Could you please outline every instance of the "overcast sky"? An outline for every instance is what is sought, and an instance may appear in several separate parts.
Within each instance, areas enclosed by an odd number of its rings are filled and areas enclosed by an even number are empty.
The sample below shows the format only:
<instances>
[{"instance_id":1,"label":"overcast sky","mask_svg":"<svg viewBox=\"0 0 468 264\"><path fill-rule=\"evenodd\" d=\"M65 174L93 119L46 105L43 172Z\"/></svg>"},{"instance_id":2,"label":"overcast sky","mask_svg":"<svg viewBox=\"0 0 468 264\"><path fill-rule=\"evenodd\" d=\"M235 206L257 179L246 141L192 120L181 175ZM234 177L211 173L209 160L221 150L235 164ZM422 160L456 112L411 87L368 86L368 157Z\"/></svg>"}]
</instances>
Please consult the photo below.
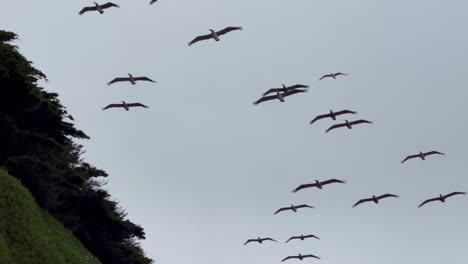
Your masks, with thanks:
<instances>
[{"instance_id":1,"label":"overcast sky","mask_svg":"<svg viewBox=\"0 0 468 264\"><path fill-rule=\"evenodd\" d=\"M467 0L422 0L402 1L348 0L344 1L276 0L160 0L150 7L147 0L118 1L120 8L107 9L103 15L96 13L76 14L85 6L93 5L91 1L49 1L1 0L0 21L2 28L19 33L19 50L49 77L49 83L42 83L48 91L59 92L61 100L76 120L75 124L92 138L81 142L86 148L85 160L110 173L107 188L126 210L130 219L145 228L147 239L141 243L148 255L159 263L205 263L209 264L278 263L288 255L313 253L323 259L306 261L330 264L467 263L468 223L468 197L451 197L445 204L435 203L417 209L422 200L455 191L468 191L466 156L468 128L465 114L468 110L468 69ZM358 115L341 116L336 122L363 118L375 123L325 132L335 122L329 119L309 125L314 116L330 110L358 110ZM272 101L253 106L263 91L287 84L310 84L309 93L289 96L284 103ZM222 35L220 43L210 40L186 46L195 37L227 26L242 26L243 30ZM346 180L346 184L327 185L323 190L307 189L294 194L290 191L301 184L331 178ZM154 79L158 84L146 83L105 85L115 77L125 77L127 73ZM400 164L405 155L436 149L447 154ZM399 194L400 198L350 207L359 199L385 193ZM122 101L145 103L150 109L112 109L102 112L101 107ZM279 207L303 203L312 204L315 208L272 215ZM270 235L279 242L243 245L246 239ZM316 234L320 239L284 243L291 235ZM323 74L338 71L351 75L317 81Z\"/></svg>"}]
</instances>

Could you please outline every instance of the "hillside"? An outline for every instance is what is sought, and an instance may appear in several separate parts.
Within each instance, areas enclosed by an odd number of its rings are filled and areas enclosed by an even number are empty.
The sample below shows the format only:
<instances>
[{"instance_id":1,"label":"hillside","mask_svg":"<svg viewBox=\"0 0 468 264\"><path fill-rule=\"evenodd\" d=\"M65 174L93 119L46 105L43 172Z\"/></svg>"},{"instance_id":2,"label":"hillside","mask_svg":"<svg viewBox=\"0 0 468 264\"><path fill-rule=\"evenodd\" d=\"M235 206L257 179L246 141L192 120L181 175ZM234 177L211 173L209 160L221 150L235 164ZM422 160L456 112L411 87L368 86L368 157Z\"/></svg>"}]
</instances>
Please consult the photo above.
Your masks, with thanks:
<instances>
[{"instance_id":1,"label":"hillside","mask_svg":"<svg viewBox=\"0 0 468 264\"><path fill-rule=\"evenodd\" d=\"M91 255L71 233L45 211L39 208L32 196L25 187L23 187L19 181L6 173L0 169L0 263L31 264L67 263L68 264L96 264L101 263Z\"/></svg>"}]
</instances>

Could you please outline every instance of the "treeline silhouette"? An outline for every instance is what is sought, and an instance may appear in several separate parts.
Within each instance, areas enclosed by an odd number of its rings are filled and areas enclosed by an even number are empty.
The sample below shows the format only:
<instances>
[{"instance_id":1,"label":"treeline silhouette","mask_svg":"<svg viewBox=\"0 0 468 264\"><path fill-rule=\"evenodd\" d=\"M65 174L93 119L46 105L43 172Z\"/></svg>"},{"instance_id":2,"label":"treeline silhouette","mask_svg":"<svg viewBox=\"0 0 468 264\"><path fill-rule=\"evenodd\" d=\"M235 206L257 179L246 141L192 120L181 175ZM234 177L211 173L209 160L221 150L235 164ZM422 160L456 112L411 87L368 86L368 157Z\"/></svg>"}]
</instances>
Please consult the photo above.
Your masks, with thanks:
<instances>
[{"instance_id":1,"label":"treeline silhouette","mask_svg":"<svg viewBox=\"0 0 468 264\"><path fill-rule=\"evenodd\" d=\"M16 33L0 30L0 166L22 182L31 192L40 206L46 209L76 236L86 248L104 264L141 264L154 263L145 254L138 241L146 238L143 228L126 219L126 214L102 187L103 183L97 177L108 177L107 173L81 160L82 146L72 140L77 139L90 139L84 132L74 127L64 106L59 103L58 94L47 92L36 84L39 79L47 80L44 74L32 66L30 61L23 57L12 43L17 37Z\"/></svg>"}]
</instances>

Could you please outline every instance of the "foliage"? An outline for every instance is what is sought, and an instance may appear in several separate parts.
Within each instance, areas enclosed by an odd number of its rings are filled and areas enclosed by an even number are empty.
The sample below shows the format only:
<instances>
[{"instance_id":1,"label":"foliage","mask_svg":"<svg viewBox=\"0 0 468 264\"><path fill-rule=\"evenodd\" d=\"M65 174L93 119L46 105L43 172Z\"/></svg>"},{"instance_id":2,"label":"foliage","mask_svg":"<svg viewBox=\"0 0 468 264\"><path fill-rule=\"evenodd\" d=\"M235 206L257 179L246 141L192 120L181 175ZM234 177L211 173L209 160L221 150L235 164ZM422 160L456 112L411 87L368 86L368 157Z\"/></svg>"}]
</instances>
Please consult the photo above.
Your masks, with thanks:
<instances>
[{"instance_id":1,"label":"foliage","mask_svg":"<svg viewBox=\"0 0 468 264\"><path fill-rule=\"evenodd\" d=\"M152 263L151 259L147 258L136 240L146 238L143 229L125 218L125 214L118 206L116 202L111 200L108 192L102 189L102 185L96 178L108 176L106 172L86 163L80 157L83 147L75 143L73 139L90 139L83 131L76 129L72 123L63 121L68 114L65 107L61 105L57 93L49 93L37 85L37 80L46 79L45 75L30 64L10 42L16 39L16 35L11 32L0 31L0 167L4 168L21 182L33 195L40 207L44 208L73 233L89 251L99 258L102 263L128 263L143 264Z\"/></svg>"}]
</instances>

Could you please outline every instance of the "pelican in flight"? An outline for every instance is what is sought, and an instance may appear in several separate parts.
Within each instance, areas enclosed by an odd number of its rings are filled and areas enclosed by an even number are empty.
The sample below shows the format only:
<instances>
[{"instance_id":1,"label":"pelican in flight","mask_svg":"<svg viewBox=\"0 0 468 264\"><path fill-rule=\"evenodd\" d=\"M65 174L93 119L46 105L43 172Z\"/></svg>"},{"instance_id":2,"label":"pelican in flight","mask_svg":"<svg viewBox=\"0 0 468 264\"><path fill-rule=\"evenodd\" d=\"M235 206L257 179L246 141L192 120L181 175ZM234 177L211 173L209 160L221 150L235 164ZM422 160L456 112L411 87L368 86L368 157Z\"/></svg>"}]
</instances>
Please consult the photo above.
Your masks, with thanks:
<instances>
[{"instance_id":1,"label":"pelican in flight","mask_svg":"<svg viewBox=\"0 0 468 264\"><path fill-rule=\"evenodd\" d=\"M390 197L398 198L399 197L398 195L390 194L383 194L385 195L377 196L377 198L374 194L371 198L362 199L357 202L352 206L355 207L360 204L366 202L370 202L372 201L377 204L379 203L379 200Z\"/></svg>"},{"instance_id":2,"label":"pelican in flight","mask_svg":"<svg viewBox=\"0 0 468 264\"><path fill-rule=\"evenodd\" d=\"M411 159L420 157L419 158L423 159L421 160L425 160L426 156L437 154L441 155L445 155L446 154L436 151L430 151L428 152L424 152L426 153L420 152L419 154L411 155L408 156L403 160L400 162L403 163L408 160Z\"/></svg>"},{"instance_id":3,"label":"pelican in flight","mask_svg":"<svg viewBox=\"0 0 468 264\"><path fill-rule=\"evenodd\" d=\"M290 90L286 92L281 93L278 91L276 95L264 96L253 103L253 105L256 105L262 102L278 99L280 102L284 102L285 101L284 98L291 95L298 93L303 93L308 91L306 90L294 89L296 90Z\"/></svg>"},{"instance_id":4,"label":"pelican in flight","mask_svg":"<svg viewBox=\"0 0 468 264\"><path fill-rule=\"evenodd\" d=\"M297 211L297 209L302 208L313 208L315 207L305 204L301 204L303 205L292 205L289 207L284 207L279 209L274 213L275 215L282 211L291 210L296 213Z\"/></svg>"},{"instance_id":5,"label":"pelican in flight","mask_svg":"<svg viewBox=\"0 0 468 264\"><path fill-rule=\"evenodd\" d=\"M219 36L223 35L231 31L238 30L242 30L242 27L227 27L224 29L220 30L216 32L214 30L210 29L208 30L211 32L210 34L198 36L188 43L189 47L190 46L195 43L200 41L205 40L212 38L216 41L219 41Z\"/></svg>"},{"instance_id":6,"label":"pelican in flight","mask_svg":"<svg viewBox=\"0 0 468 264\"><path fill-rule=\"evenodd\" d=\"M321 182L317 180L315 180L315 183L305 184L303 184L299 186L291 192L295 192L294 193L302 189L314 187L317 187L318 189L322 189L324 185L330 184L333 183L346 183L346 181L344 181L336 179L332 179L328 180Z\"/></svg>"},{"instance_id":7,"label":"pelican in flight","mask_svg":"<svg viewBox=\"0 0 468 264\"><path fill-rule=\"evenodd\" d=\"M320 257L316 256L311 254L305 255L298 254L297 256L289 256L283 259L282 262L283 262L289 259L294 259L294 258L298 259L302 261L304 258L308 258L312 257L313 258L320 259Z\"/></svg>"},{"instance_id":8,"label":"pelican in flight","mask_svg":"<svg viewBox=\"0 0 468 264\"><path fill-rule=\"evenodd\" d=\"M435 198L429 199L428 199L423 202L418 206L419 208L423 206L425 204L431 202L438 201L442 201L440 202L445 203L445 200L449 197L456 195L465 195L468 193L464 192L453 192L448 194L447 194L443 196L442 194L438 195L440 196Z\"/></svg>"},{"instance_id":9,"label":"pelican in flight","mask_svg":"<svg viewBox=\"0 0 468 264\"><path fill-rule=\"evenodd\" d=\"M366 123L372 124L372 122L370 121L365 120L361 119L362 120L351 121L353 122L348 122L348 120L345 120L345 123L337 124L333 125L325 131L327 132L327 133L332 130L341 127L347 127L348 129L352 129L352 126L357 124Z\"/></svg>"},{"instance_id":10,"label":"pelican in flight","mask_svg":"<svg viewBox=\"0 0 468 264\"><path fill-rule=\"evenodd\" d=\"M158 1L156 0L151 0L150 3L151 6L153 4Z\"/></svg>"},{"instance_id":11,"label":"pelican in flight","mask_svg":"<svg viewBox=\"0 0 468 264\"><path fill-rule=\"evenodd\" d=\"M270 93L278 92L282 92L284 93L291 90L302 88L309 88L309 86L307 85L298 84L287 87L283 84L282 83L282 88L274 88L270 89L264 93L263 92L263 96L265 96L269 94Z\"/></svg>"},{"instance_id":12,"label":"pelican in flight","mask_svg":"<svg viewBox=\"0 0 468 264\"><path fill-rule=\"evenodd\" d=\"M344 110L336 112L334 112L330 109L328 114L324 114L316 116L313 120L310 121L310 124L312 124L316 122L318 120L325 118L331 118L332 120L336 120L336 117L340 115L347 114L357 114L357 112L356 111Z\"/></svg>"},{"instance_id":13,"label":"pelican in flight","mask_svg":"<svg viewBox=\"0 0 468 264\"><path fill-rule=\"evenodd\" d=\"M105 13L104 12L104 8L105 9L112 7L116 7L119 8L120 6L111 2L107 2L106 4L101 5L97 4L99 3L93 2L95 5L96 6L84 7L79 13L80 16L86 12L91 11L97 11L101 14Z\"/></svg>"},{"instance_id":14,"label":"pelican in flight","mask_svg":"<svg viewBox=\"0 0 468 264\"><path fill-rule=\"evenodd\" d=\"M147 81L151 82L156 83L156 82L147 77L141 76L143 77L133 77L133 75L129 73L128 74L129 77L117 77L106 84L110 85L117 82L121 82L128 81L133 85L137 84L136 83L136 81Z\"/></svg>"},{"instance_id":15,"label":"pelican in flight","mask_svg":"<svg viewBox=\"0 0 468 264\"><path fill-rule=\"evenodd\" d=\"M342 72L338 72L336 73L326 74L322 76L319 80L321 80L325 78L331 78L336 79L336 76L343 75L348 75L350 74L340 73Z\"/></svg>"},{"instance_id":16,"label":"pelican in flight","mask_svg":"<svg viewBox=\"0 0 468 264\"><path fill-rule=\"evenodd\" d=\"M249 239L243 244L245 245L251 242L257 242L261 244L264 243L262 242L267 240L270 241L277 242L277 241L271 238L262 238L258 237L257 239Z\"/></svg>"},{"instance_id":17,"label":"pelican in flight","mask_svg":"<svg viewBox=\"0 0 468 264\"><path fill-rule=\"evenodd\" d=\"M123 103L119 104L110 104L102 109L103 110L105 110L111 108L115 108L119 107L124 108L127 112L132 107L142 107L147 108L149 107L140 103L127 103L124 101L120 101Z\"/></svg>"},{"instance_id":18,"label":"pelican in flight","mask_svg":"<svg viewBox=\"0 0 468 264\"><path fill-rule=\"evenodd\" d=\"M305 235L301 234L300 236L293 236L288 239L285 243L287 243L291 240L298 239L303 240L307 238L313 238L320 239L320 238L316 236L311 234L309 235Z\"/></svg>"}]
</instances>

